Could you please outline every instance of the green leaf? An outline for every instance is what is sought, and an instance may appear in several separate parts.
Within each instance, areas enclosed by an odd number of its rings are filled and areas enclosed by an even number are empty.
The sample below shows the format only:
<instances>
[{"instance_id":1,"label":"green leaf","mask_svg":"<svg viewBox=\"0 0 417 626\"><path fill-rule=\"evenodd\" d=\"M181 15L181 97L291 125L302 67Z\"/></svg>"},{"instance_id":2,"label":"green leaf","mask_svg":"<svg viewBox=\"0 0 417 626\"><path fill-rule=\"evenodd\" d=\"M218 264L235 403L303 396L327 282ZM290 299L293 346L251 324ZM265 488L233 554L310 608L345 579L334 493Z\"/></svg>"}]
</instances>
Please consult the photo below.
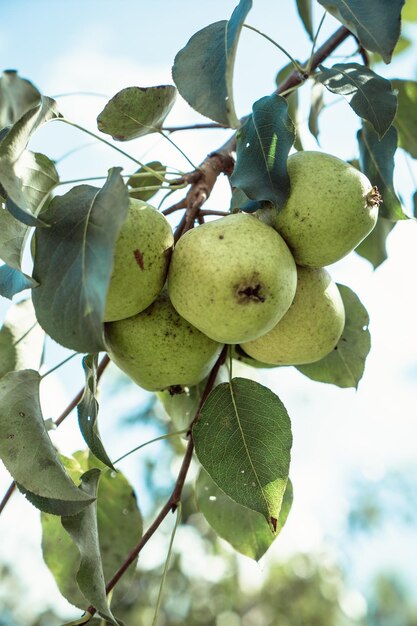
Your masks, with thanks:
<instances>
[{"instance_id":1,"label":"green leaf","mask_svg":"<svg viewBox=\"0 0 417 626\"><path fill-rule=\"evenodd\" d=\"M139 199L146 202L159 191L157 190L141 190L142 187L151 187L149 186L161 187L163 183L159 177L150 173L143 166L134 173L141 175L136 177L134 175L128 179L127 184L133 189L138 190L129 194L131 198ZM146 168L150 168L158 173L163 177L165 176L166 166L162 165L159 161L154 161L146 164Z\"/></svg>"},{"instance_id":2,"label":"green leaf","mask_svg":"<svg viewBox=\"0 0 417 626\"><path fill-rule=\"evenodd\" d=\"M315 78L325 86L330 92L344 96L358 116L370 122L381 139L393 122L397 108L397 99L392 89L390 81L383 78L365 66L354 63L337 63L330 69L320 66L321 71Z\"/></svg>"},{"instance_id":3,"label":"green leaf","mask_svg":"<svg viewBox=\"0 0 417 626\"><path fill-rule=\"evenodd\" d=\"M401 10L406 0L359 0L318 0L320 4L342 23L347 28L356 35L364 48L381 55L385 63L389 63L400 33Z\"/></svg>"},{"instance_id":4,"label":"green leaf","mask_svg":"<svg viewBox=\"0 0 417 626\"><path fill-rule=\"evenodd\" d=\"M355 250L357 254L371 262L374 268L375 269L387 259L386 241L388 236L396 223L379 216L376 225L369 235L360 243Z\"/></svg>"},{"instance_id":5,"label":"green leaf","mask_svg":"<svg viewBox=\"0 0 417 626\"><path fill-rule=\"evenodd\" d=\"M279 514L276 535L273 534L263 515L237 503L226 495L216 484L205 471L201 470L196 482L196 497L198 507L210 525L219 536L230 543L236 551L257 561L263 556L282 529L287 519L293 500L292 482L288 480Z\"/></svg>"},{"instance_id":6,"label":"green leaf","mask_svg":"<svg viewBox=\"0 0 417 626\"><path fill-rule=\"evenodd\" d=\"M42 221L36 218L36 213L45 196L58 184L59 177L53 164L45 155L26 151L26 147L32 135L39 126L61 116L56 107L56 103L53 99L42 96L40 104L26 112L14 125L0 143L0 181L13 205L17 206L20 212L14 216L21 220L26 213L26 224L33 225L42 225Z\"/></svg>"},{"instance_id":7,"label":"green leaf","mask_svg":"<svg viewBox=\"0 0 417 626\"><path fill-rule=\"evenodd\" d=\"M236 212L236 210L239 210L251 213L258 211L262 209L264 203L249 199L247 195L240 189L234 188L231 199L230 209L229 207L230 212Z\"/></svg>"},{"instance_id":8,"label":"green leaf","mask_svg":"<svg viewBox=\"0 0 417 626\"><path fill-rule=\"evenodd\" d=\"M310 131L316 140L318 142L319 132L319 117L324 107L324 99L323 94L324 90L323 85L319 82L314 82L312 86L311 93L311 100L310 111L308 121L308 126Z\"/></svg>"},{"instance_id":9,"label":"green leaf","mask_svg":"<svg viewBox=\"0 0 417 626\"><path fill-rule=\"evenodd\" d=\"M372 182L372 184L377 186L383 201L378 212L380 216L394 221L399 220L407 219L407 215L403 211L400 201L395 193L393 185L394 157L397 147L397 130L392 126L385 135L383 139L379 141L377 135L369 123L364 122L362 129L357 134L360 152L360 161L361 169Z\"/></svg>"},{"instance_id":10,"label":"green leaf","mask_svg":"<svg viewBox=\"0 0 417 626\"><path fill-rule=\"evenodd\" d=\"M398 96L398 108L394 123L398 131L398 136L399 146L405 150L413 157L417 159L417 81L395 79L392 82L393 88L397 90Z\"/></svg>"},{"instance_id":11,"label":"green leaf","mask_svg":"<svg viewBox=\"0 0 417 626\"><path fill-rule=\"evenodd\" d=\"M312 0L296 0L297 9L306 31L310 37L312 41L314 37L313 24L313 13Z\"/></svg>"},{"instance_id":12,"label":"green leaf","mask_svg":"<svg viewBox=\"0 0 417 626\"><path fill-rule=\"evenodd\" d=\"M77 186L64 195L55 197L42 215L49 228L36 229L36 249L33 275L39 285L33 292L33 301L39 323L52 338L66 347L81 352L95 353L105 349L103 334L103 318L106 295L112 271L114 246L121 226L126 217L129 199L127 189L120 174L121 168L112 168L102 189L86 185Z\"/></svg>"},{"instance_id":13,"label":"green leaf","mask_svg":"<svg viewBox=\"0 0 417 626\"><path fill-rule=\"evenodd\" d=\"M109 608L107 598L99 544L96 501L76 515L62 518L62 525L69 534L79 551L81 559L76 578L79 587L88 602L97 609L100 615L112 624L119 626ZM98 483L101 473L99 469L94 468L86 472L81 478L80 490L92 499L96 500Z\"/></svg>"},{"instance_id":14,"label":"green leaf","mask_svg":"<svg viewBox=\"0 0 417 626\"><path fill-rule=\"evenodd\" d=\"M31 278L22 272L4 263L0 268L0 295L11 300L13 296L20 292L33 287L36 287L37 283Z\"/></svg>"},{"instance_id":15,"label":"green leaf","mask_svg":"<svg viewBox=\"0 0 417 626\"><path fill-rule=\"evenodd\" d=\"M44 339L44 333L37 323L31 299L27 299L11 306L8 311L3 325L0 331L0 378L10 371L26 369L38 369L40 365L42 356Z\"/></svg>"},{"instance_id":16,"label":"green leaf","mask_svg":"<svg viewBox=\"0 0 417 626\"><path fill-rule=\"evenodd\" d=\"M103 471L99 482L97 494L97 522L100 552L104 578L107 582L112 577L133 547L138 543L142 534L142 520L132 488L122 473L118 472ZM70 603L84 610L87 603L76 582L76 575L79 568L81 559L79 551L63 527L58 517L42 513L42 548L44 560L54 577L61 593ZM73 480L78 481L83 473L94 467L104 470L104 466L84 450L74 453L74 459L63 458L63 462ZM113 591L112 606L117 605L129 589L135 574L136 558Z\"/></svg>"},{"instance_id":17,"label":"green leaf","mask_svg":"<svg viewBox=\"0 0 417 626\"><path fill-rule=\"evenodd\" d=\"M365 361L370 349L371 342L368 328L369 320L368 313L356 294L349 288L343 285L338 286L345 308L346 318L344 330L338 343L332 352L322 359L314 363L296 366L298 370L313 380L333 384L343 388L350 387L357 388L364 371Z\"/></svg>"},{"instance_id":18,"label":"green leaf","mask_svg":"<svg viewBox=\"0 0 417 626\"><path fill-rule=\"evenodd\" d=\"M54 447L48 435L42 415L39 397L40 374L32 370L7 372L0 380L0 458L23 492L30 492L27 499L31 499L31 494L39 498L39 506L43 510L57 514L62 510L70 514L76 514L92 502L92 498L80 491L70 479L58 458Z\"/></svg>"},{"instance_id":19,"label":"green leaf","mask_svg":"<svg viewBox=\"0 0 417 626\"><path fill-rule=\"evenodd\" d=\"M34 85L29 80L21 78L18 74L16 70L5 70L0 79L0 129L13 124L25 113L39 102L41 95Z\"/></svg>"},{"instance_id":20,"label":"green leaf","mask_svg":"<svg viewBox=\"0 0 417 626\"><path fill-rule=\"evenodd\" d=\"M241 31L245 20L252 6L252 0L240 0L230 19L213 23L194 34L183 49L179 51L175 58L172 73L174 81L182 97L188 102L190 106L203 115L227 127L238 128L240 123L235 111L233 93L233 75L236 52Z\"/></svg>"},{"instance_id":21,"label":"green leaf","mask_svg":"<svg viewBox=\"0 0 417 626\"><path fill-rule=\"evenodd\" d=\"M20 199L19 205L16 204L11 195L6 201L6 209L17 219L29 226L43 225L42 219L37 218L46 200L52 191L59 183L59 177L53 162L47 157L40 153L34 153L26 150L13 165L13 170L12 175L16 176L14 198Z\"/></svg>"},{"instance_id":22,"label":"green leaf","mask_svg":"<svg viewBox=\"0 0 417 626\"><path fill-rule=\"evenodd\" d=\"M8 210L0 207L0 258L9 265L17 269L21 269L21 264L24 246L28 235L28 227L24 224L14 218Z\"/></svg>"},{"instance_id":23,"label":"green leaf","mask_svg":"<svg viewBox=\"0 0 417 626\"><path fill-rule=\"evenodd\" d=\"M107 104L97 119L98 129L104 133L112 135L113 139L121 141L126 141L141 137L160 130L165 119L173 106L176 96L176 88L170 84L150 87L128 87L117 93Z\"/></svg>"},{"instance_id":24,"label":"green leaf","mask_svg":"<svg viewBox=\"0 0 417 626\"><path fill-rule=\"evenodd\" d=\"M393 52L393 57L401 54L408 49L413 45L413 41L407 37L403 35L401 35L397 42ZM382 59L379 54L375 53L370 53L370 61L372 65L382 62Z\"/></svg>"},{"instance_id":25,"label":"green leaf","mask_svg":"<svg viewBox=\"0 0 417 626\"><path fill-rule=\"evenodd\" d=\"M283 97L276 95L264 97L254 103L252 113L237 134L237 149L236 164L232 177L232 184L245 192L248 197L253 200L272 202L277 208L281 208L289 195L290 183L287 168L287 158L295 136L294 127L288 113L288 104Z\"/></svg>"},{"instance_id":26,"label":"green leaf","mask_svg":"<svg viewBox=\"0 0 417 626\"><path fill-rule=\"evenodd\" d=\"M24 249L29 231L29 226L40 222L35 218L42 205L58 182L58 175L52 162L42 154L25 151L14 166L18 168L19 179L17 184L22 186L22 191L28 204L30 214L16 206L9 197L6 202L6 209L0 208L0 256L13 270L7 269L2 270L3 281L7 280L0 288L1 294L11 298L21 290L36 286L37 282L21 272L21 266Z\"/></svg>"},{"instance_id":27,"label":"green leaf","mask_svg":"<svg viewBox=\"0 0 417 626\"><path fill-rule=\"evenodd\" d=\"M279 398L266 387L247 379L235 378L229 383L223 383L212 391L204 404L198 421L193 427L193 435L197 457L204 468L219 487L236 502L262 514L275 532L284 492L287 484L292 440L290 421L286 410Z\"/></svg>"},{"instance_id":28,"label":"green leaf","mask_svg":"<svg viewBox=\"0 0 417 626\"><path fill-rule=\"evenodd\" d=\"M110 459L107 454L102 443L99 433L97 421L97 417L99 408L98 401L96 400L97 388L97 374L98 354L90 354L83 358L83 367L85 371L86 381L84 393L77 407L78 419L80 430L84 439L92 453L109 468L114 469Z\"/></svg>"}]
</instances>

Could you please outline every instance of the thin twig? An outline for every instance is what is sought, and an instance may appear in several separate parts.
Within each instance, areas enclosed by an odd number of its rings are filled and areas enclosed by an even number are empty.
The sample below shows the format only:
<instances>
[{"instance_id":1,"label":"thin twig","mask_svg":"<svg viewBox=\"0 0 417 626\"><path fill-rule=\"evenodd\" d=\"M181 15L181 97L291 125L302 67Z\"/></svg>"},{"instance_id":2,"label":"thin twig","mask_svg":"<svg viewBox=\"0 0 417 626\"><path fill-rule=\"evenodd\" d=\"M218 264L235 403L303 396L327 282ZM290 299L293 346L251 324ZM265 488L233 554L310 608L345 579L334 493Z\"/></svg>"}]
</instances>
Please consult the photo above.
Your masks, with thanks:
<instances>
[{"instance_id":1,"label":"thin twig","mask_svg":"<svg viewBox=\"0 0 417 626\"><path fill-rule=\"evenodd\" d=\"M206 210L200 210L199 215L204 217L205 216L213 215L218 216L225 216L229 215L229 213L225 211L213 210L210 209Z\"/></svg>"},{"instance_id":2,"label":"thin twig","mask_svg":"<svg viewBox=\"0 0 417 626\"><path fill-rule=\"evenodd\" d=\"M289 60L293 65L298 74L303 70L298 63L287 50L270 37L261 31L254 27L248 24L243 24L244 27L251 30L255 32L264 38L271 43L276 47L285 55L286 55Z\"/></svg>"},{"instance_id":3,"label":"thin twig","mask_svg":"<svg viewBox=\"0 0 417 626\"><path fill-rule=\"evenodd\" d=\"M183 235L186 224L187 219L187 215L186 212L185 212L180 221L176 229L174 236L174 244L176 244L182 235Z\"/></svg>"},{"instance_id":4,"label":"thin twig","mask_svg":"<svg viewBox=\"0 0 417 626\"><path fill-rule=\"evenodd\" d=\"M220 129L227 130L227 127L221 125L215 122L210 123L200 123L187 125L163 127L161 130L165 132L173 133L174 132L190 130L209 129Z\"/></svg>"},{"instance_id":5,"label":"thin twig","mask_svg":"<svg viewBox=\"0 0 417 626\"><path fill-rule=\"evenodd\" d=\"M0 503L0 515L11 497L14 491L16 486L15 482L12 482L7 490L5 495Z\"/></svg>"},{"instance_id":6,"label":"thin twig","mask_svg":"<svg viewBox=\"0 0 417 626\"><path fill-rule=\"evenodd\" d=\"M187 434L188 438L188 442L187 447L177 479L171 494L152 524L144 534L139 542L131 551L126 558L124 562L106 585L106 593L108 593L113 589L129 567L135 560L143 548L159 527L170 512L175 512L181 499L182 492L188 471L192 460L194 445L191 432L194 424L198 420L203 406L209 394L212 390L219 370L226 357L228 346L225 346L211 371L200 400L199 405L194 418L190 424ZM86 611L93 616L97 611L92 605Z\"/></svg>"},{"instance_id":7,"label":"thin twig","mask_svg":"<svg viewBox=\"0 0 417 626\"><path fill-rule=\"evenodd\" d=\"M183 199L178 202L170 207L161 211L165 216L169 215L179 210L186 208L185 203L185 199Z\"/></svg>"},{"instance_id":8,"label":"thin twig","mask_svg":"<svg viewBox=\"0 0 417 626\"><path fill-rule=\"evenodd\" d=\"M73 399L67 406L61 414L54 423L56 428L60 425L79 403L84 393L84 386L76 395ZM13 481L10 485L6 493L0 503L0 514L1 514L6 505L14 491L16 487L16 483ZM110 360L107 353L100 362L97 368L97 381L98 383L102 375Z\"/></svg>"}]
</instances>

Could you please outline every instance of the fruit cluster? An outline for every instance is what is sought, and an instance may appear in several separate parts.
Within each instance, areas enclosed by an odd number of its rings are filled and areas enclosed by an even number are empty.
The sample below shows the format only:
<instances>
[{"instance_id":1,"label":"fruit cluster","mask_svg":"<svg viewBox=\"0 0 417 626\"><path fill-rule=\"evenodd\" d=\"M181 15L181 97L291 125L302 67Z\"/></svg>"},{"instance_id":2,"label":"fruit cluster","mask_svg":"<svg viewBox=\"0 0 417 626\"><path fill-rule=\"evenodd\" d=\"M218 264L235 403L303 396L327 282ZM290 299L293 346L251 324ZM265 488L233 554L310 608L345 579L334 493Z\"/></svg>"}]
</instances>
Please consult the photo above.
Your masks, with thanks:
<instances>
[{"instance_id":1,"label":"fruit cluster","mask_svg":"<svg viewBox=\"0 0 417 626\"><path fill-rule=\"evenodd\" d=\"M279 365L294 365L317 361L333 349L341 336L345 321L344 305L337 287L324 267L341 259L357 246L373 228L376 222L380 197L367 178L352 166L333 156L322 153L303 151L290 156L288 162L291 190L287 203L279 214L272 210L262 210L255 215L236 213L196 227L181 237L171 255L173 236L169 224L157 210L138 200L131 200L127 219L123 225L116 245L114 267L106 302L106 337L110 358L142 388L154 391L180 385L194 385L208 375L224 344L239 344L245 353L260 362Z\"/></svg>"}]
</instances>

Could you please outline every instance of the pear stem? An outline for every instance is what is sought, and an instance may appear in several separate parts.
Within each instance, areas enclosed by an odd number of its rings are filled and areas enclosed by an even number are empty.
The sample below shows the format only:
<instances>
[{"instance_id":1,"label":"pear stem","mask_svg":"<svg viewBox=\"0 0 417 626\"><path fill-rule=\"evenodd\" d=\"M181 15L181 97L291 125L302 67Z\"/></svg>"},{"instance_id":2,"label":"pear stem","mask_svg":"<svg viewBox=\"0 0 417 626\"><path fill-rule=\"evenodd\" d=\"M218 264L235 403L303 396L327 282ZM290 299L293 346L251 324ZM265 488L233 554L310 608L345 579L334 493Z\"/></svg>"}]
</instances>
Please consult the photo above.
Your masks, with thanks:
<instances>
[{"instance_id":1,"label":"pear stem","mask_svg":"<svg viewBox=\"0 0 417 626\"><path fill-rule=\"evenodd\" d=\"M370 192L369 192L366 197L368 207L379 207L382 202L383 204L383 200L381 195L377 187L373 186Z\"/></svg>"}]
</instances>

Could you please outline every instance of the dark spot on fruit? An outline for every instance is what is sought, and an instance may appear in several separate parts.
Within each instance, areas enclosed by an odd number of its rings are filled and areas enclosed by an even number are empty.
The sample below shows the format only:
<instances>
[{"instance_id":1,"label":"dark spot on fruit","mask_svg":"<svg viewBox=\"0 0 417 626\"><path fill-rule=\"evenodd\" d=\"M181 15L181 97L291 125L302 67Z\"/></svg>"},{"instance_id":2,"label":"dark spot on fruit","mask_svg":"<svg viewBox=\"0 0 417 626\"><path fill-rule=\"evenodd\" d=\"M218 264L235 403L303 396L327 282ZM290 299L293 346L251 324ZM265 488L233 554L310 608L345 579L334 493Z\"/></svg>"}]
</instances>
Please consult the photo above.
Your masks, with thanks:
<instances>
[{"instance_id":1,"label":"dark spot on fruit","mask_svg":"<svg viewBox=\"0 0 417 626\"><path fill-rule=\"evenodd\" d=\"M22 411L20 411L19 414L21 417L25 417L25 413Z\"/></svg>"},{"instance_id":2,"label":"dark spot on fruit","mask_svg":"<svg viewBox=\"0 0 417 626\"><path fill-rule=\"evenodd\" d=\"M7 434L7 439L12 439L16 436L13 434L9 434L8 436Z\"/></svg>"},{"instance_id":3,"label":"dark spot on fruit","mask_svg":"<svg viewBox=\"0 0 417 626\"><path fill-rule=\"evenodd\" d=\"M219 235L218 239L219 237L219 240L223 240L224 239L224 235Z\"/></svg>"},{"instance_id":4,"label":"dark spot on fruit","mask_svg":"<svg viewBox=\"0 0 417 626\"><path fill-rule=\"evenodd\" d=\"M40 469L45 470L50 467L54 466L54 462L52 460L45 458L43 459L39 459L38 464L40 468Z\"/></svg>"},{"instance_id":5,"label":"dark spot on fruit","mask_svg":"<svg viewBox=\"0 0 417 626\"><path fill-rule=\"evenodd\" d=\"M184 393L184 389L183 386L179 385L173 385L169 387L168 386L168 391L171 396L178 395Z\"/></svg>"},{"instance_id":6,"label":"dark spot on fruit","mask_svg":"<svg viewBox=\"0 0 417 626\"><path fill-rule=\"evenodd\" d=\"M252 301L261 303L265 302L265 298L262 293L262 285L258 283L253 285L239 285L236 290L236 294L239 302L242 303L247 303Z\"/></svg>"},{"instance_id":7,"label":"dark spot on fruit","mask_svg":"<svg viewBox=\"0 0 417 626\"><path fill-rule=\"evenodd\" d=\"M133 252L134 257L136 262L139 266L141 270L144 270L144 265L143 254L139 249L135 249Z\"/></svg>"}]
</instances>

